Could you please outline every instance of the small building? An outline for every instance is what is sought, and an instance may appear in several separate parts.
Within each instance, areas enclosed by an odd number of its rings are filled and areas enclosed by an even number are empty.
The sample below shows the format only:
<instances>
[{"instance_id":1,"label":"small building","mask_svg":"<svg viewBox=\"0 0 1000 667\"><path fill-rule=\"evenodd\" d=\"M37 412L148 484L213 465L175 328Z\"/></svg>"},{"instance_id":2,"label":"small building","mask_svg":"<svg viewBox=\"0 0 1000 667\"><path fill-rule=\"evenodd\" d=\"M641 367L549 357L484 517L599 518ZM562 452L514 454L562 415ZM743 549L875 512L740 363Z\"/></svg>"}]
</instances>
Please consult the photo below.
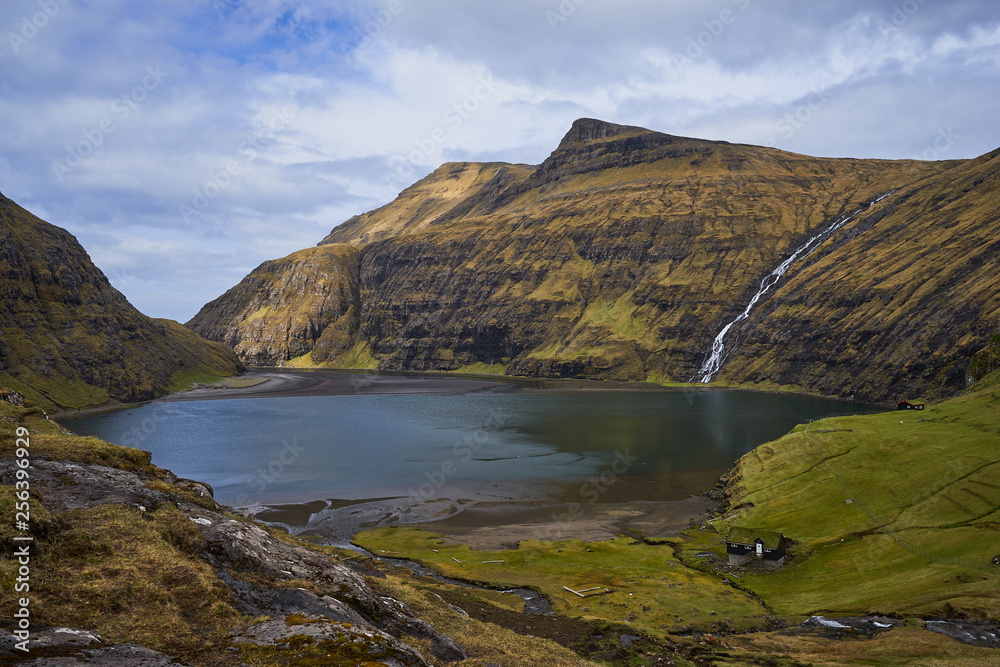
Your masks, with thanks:
<instances>
[{"instance_id":1,"label":"small building","mask_svg":"<svg viewBox=\"0 0 1000 667\"><path fill-rule=\"evenodd\" d=\"M783 565L786 553L786 539L782 532L744 528L733 526L727 536L727 552L730 565L742 565L751 560L759 560L762 564L772 567L779 567Z\"/></svg>"},{"instance_id":2,"label":"small building","mask_svg":"<svg viewBox=\"0 0 1000 667\"><path fill-rule=\"evenodd\" d=\"M926 405L922 403L918 404L911 403L905 400L897 403L897 410L924 410L925 406Z\"/></svg>"}]
</instances>

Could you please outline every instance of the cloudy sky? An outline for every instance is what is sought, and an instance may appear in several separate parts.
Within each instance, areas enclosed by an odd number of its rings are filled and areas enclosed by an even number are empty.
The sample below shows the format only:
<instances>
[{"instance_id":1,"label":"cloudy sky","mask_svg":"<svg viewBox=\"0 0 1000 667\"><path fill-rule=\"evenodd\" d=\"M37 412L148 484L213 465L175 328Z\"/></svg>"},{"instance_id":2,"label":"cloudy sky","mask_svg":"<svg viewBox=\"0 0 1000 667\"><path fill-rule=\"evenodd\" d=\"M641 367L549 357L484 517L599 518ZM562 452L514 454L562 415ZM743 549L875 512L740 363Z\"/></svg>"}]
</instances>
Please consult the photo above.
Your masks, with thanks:
<instances>
[{"instance_id":1,"label":"cloudy sky","mask_svg":"<svg viewBox=\"0 0 1000 667\"><path fill-rule=\"evenodd\" d=\"M0 26L0 192L33 212L74 233L115 285L145 314L185 321L261 262L314 244L346 218L388 202L402 189L445 161L486 160L538 163L548 155L576 117L594 117L681 135L759 144L821 156L940 159L970 158L1000 146L1000 15L993 0L697 0L507 0L500 2L433 0L4 0Z\"/></svg>"}]
</instances>

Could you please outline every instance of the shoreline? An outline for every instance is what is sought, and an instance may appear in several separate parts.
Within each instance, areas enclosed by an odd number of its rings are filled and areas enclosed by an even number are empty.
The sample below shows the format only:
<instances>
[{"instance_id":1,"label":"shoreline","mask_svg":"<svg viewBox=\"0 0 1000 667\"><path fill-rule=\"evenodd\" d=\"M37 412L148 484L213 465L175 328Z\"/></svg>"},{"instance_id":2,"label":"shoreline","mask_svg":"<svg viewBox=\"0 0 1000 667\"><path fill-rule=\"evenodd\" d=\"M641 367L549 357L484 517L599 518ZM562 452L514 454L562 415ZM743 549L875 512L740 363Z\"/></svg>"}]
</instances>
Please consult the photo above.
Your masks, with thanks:
<instances>
[{"instance_id":1,"label":"shoreline","mask_svg":"<svg viewBox=\"0 0 1000 667\"><path fill-rule=\"evenodd\" d=\"M591 542L612 539L628 531L658 537L676 536L717 509L720 503L703 495L712 487L720 471L715 471L713 481L686 479L667 496L639 493L631 498L636 489L617 488L596 502L580 502L579 495L564 491L547 497L517 494L505 497L482 495L476 492L455 499L372 498L355 500L310 498L250 507L236 507L239 511L298 535L307 535L331 543L349 543L356 533L367 528L390 525L421 525L449 539L488 551L513 546L521 539L583 539ZM754 391L745 387L717 387L705 384L669 386L648 382L552 378L524 378L470 374L391 372L363 372L334 369L251 368L228 386L199 387L152 401L170 402L234 399L378 394L462 394L486 391L560 392L617 391L623 392ZM68 419L139 407L151 401L129 404L115 404L56 414L57 418Z\"/></svg>"},{"instance_id":2,"label":"shoreline","mask_svg":"<svg viewBox=\"0 0 1000 667\"><path fill-rule=\"evenodd\" d=\"M653 381L536 377L454 373L442 371L384 371L360 369L253 367L244 373L227 380L260 381L250 386L216 387L200 387L172 393L155 399L130 403L113 402L81 408L59 408L48 414L53 418L70 420L140 407L153 402L191 401L248 398L267 398L406 393L461 393L490 390L509 390L531 392L577 392L600 391L643 392L684 392L727 391L789 394L844 402L890 411L894 406L810 392L802 388L758 387L751 386L693 383L660 383Z\"/></svg>"},{"instance_id":3,"label":"shoreline","mask_svg":"<svg viewBox=\"0 0 1000 667\"><path fill-rule=\"evenodd\" d=\"M99 405L82 408L62 408L46 413L51 419L61 423L61 420L71 421L78 418L91 417L141 407L154 401L150 400L130 403L107 403Z\"/></svg>"},{"instance_id":4,"label":"shoreline","mask_svg":"<svg viewBox=\"0 0 1000 667\"><path fill-rule=\"evenodd\" d=\"M264 380L252 386L225 388L205 387L172 394L156 400L163 402L214 400L241 398L270 398L386 394L431 393L465 393L499 388L511 383L468 377L458 377L448 378L429 374L409 373L392 374L381 372L364 372L323 369L310 370L277 368L273 369L254 369L239 377L246 380Z\"/></svg>"},{"instance_id":5,"label":"shoreline","mask_svg":"<svg viewBox=\"0 0 1000 667\"><path fill-rule=\"evenodd\" d=\"M713 517L723 504L719 490L721 469L675 474L669 479L655 479L647 476L625 477L597 496L581 496L575 482L560 481L540 486L515 482L487 490L467 490L451 497L424 497L403 496L360 499L304 499L300 502L266 503L236 509L259 520L283 529L296 536L305 536L333 546L349 546L357 533L371 528L403 525L423 528L442 535L446 542L462 543L479 550L514 549L520 540L563 540L606 541L620 536L679 537L682 531Z\"/></svg>"},{"instance_id":6,"label":"shoreline","mask_svg":"<svg viewBox=\"0 0 1000 667\"><path fill-rule=\"evenodd\" d=\"M682 531L713 516L721 506L721 501L702 494L695 494L679 500L643 500L581 504L569 502L531 500L499 502L456 501L442 498L410 506L405 498L341 501L338 507L325 506L329 501L265 506L252 514L254 519L285 530L298 537L307 537L327 545L349 547L358 533L371 528L400 525L424 529L441 535L445 544L464 544L475 550L490 551L516 549L519 542L527 540L553 541L580 540L587 542L607 541L625 535L658 538L680 537Z\"/></svg>"}]
</instances>

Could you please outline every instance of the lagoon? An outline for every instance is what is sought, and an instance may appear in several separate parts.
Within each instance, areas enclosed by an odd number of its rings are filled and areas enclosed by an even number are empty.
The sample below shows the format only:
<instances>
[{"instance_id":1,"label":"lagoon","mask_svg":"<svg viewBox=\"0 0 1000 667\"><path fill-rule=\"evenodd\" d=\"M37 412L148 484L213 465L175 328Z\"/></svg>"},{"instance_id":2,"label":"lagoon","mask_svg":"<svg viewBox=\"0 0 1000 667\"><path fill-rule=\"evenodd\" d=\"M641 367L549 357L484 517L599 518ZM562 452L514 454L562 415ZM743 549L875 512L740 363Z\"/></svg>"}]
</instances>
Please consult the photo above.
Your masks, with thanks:
<instances>
[{"instance_id":1,"label":"lagoon","mask_svg":"<svg viewBox=\"0 0 1000 667\"><path fill-rule=\"evenodd\" d=\"M217 501L239 507L257 507L335 499L339 501L406 497L416 502L443 498L462 503L510 500L557 500L569 490L587 500L676 500L708 487L743 454L809 420L837 414L872 412L871 406L800 395L706 389L637 391L605 390L596 382L590 390L538 389L529 384L481 382L472 390L455 392L454 377L414 376L418 392L253 397L253 392L230 393L230 400L165 400L117 412L67 421L66 426L77 433L152 452L153 464L213 485ZM376 375L368 374L364 383L377 386Z\"/></svg>"}]
</instances>

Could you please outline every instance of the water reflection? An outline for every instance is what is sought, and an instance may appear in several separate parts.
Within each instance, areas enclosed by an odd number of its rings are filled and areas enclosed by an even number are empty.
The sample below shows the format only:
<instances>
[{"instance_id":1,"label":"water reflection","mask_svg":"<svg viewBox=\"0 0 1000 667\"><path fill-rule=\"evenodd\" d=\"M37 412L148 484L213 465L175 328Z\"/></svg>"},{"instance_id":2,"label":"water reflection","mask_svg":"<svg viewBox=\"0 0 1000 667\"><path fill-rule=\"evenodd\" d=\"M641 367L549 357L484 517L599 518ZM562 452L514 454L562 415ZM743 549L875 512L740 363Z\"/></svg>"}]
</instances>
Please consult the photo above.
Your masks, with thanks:
<instances>
[{"instance_id":1,"label":"water reflection","mask_svg":"<svg viewBox=\"0 0 1000 667\"><path fill-rule=\"evenodd\" d=\"M517 496L584 480L609 468L621 454L636 460L624 473L637 489L689 488L699 472L715 474L758 445L781 436L798 423L837 412L851 412L852 404L802 396L709 390L693 392L625 392L621 391L541 392L521 391L463 394L412 394L243 399L187 402L172 405L169 418L155 421L154 428L142 430L159 407L155 405L68 422L72 431L152 451L154 464L214 485L219 501L237 505L309 501L319 498L363 498L401 496L468 498L491 494ZM614 490L624 494L629 485Z\"/></svg>"}]
</instances>

